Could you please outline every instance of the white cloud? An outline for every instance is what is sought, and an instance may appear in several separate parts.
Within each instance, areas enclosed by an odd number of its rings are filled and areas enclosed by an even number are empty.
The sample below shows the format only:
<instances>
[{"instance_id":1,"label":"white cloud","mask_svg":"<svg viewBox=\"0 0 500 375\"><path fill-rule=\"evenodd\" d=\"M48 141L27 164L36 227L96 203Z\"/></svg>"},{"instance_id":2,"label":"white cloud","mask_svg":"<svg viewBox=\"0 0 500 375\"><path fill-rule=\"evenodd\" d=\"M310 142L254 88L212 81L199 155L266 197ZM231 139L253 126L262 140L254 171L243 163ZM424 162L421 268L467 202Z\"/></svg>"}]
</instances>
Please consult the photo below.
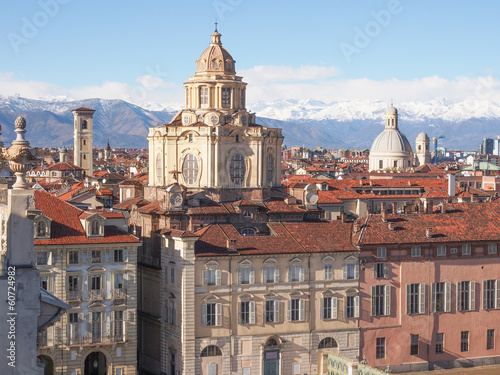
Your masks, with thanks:
<instances>
[{"instance_id":1,"label":"white cloud","mask_svg":"<svg viewBox=\"0 0 500 375\"><path fill-rule=\"evenodd\" d=\"M237 73L244 76L247 82L298 82L314 80L326 79L337 76L341 73L338 68L331 66L302 66L298 68L288 67L290 66L263 65L259 65L249 69L242 69Z\"/></svg>"}]
</instances>

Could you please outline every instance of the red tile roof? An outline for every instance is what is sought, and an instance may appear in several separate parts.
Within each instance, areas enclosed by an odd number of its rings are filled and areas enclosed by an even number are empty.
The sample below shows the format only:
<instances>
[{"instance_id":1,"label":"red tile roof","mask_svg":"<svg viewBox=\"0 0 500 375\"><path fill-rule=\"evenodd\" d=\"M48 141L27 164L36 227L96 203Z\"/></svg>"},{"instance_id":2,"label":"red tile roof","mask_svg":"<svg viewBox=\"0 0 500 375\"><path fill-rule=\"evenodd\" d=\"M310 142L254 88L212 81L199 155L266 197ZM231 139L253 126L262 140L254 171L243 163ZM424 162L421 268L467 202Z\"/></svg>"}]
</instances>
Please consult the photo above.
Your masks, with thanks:
<instances>
[{"instance_id":1,"label":"red tile roof","mask_svg":"<svg viewBox=\"0 0 500 375\"><path fill-rule=\"evenodd\" d=\"M87 238L79 218L83 211L43 191L35 191L35 207L43 212L42 214L52 219L51 228L51 239L41 240L34 240L35 245L73 244L93 244L116 243L139 243L140 241L137 237L123 232L115 227L109 227L105 226L104 238Z\"/></svg>"},{"instance_id":2,"label":"red tile roof","mask_svg":"<svg viewBox=\"0 0 500 375\"><path fill-rule=\"evenodd\" d=\"M71 163L63 162L65 163L58 163L51 165L46 168L46 170L50 170L69 171L81 171L84 169Z\"/></svg>"},{"instance_id":3,"label":"red tile roof","mask_svg":"<svg viewBox=\"0 0 500 375\"><path fill-rule=\"evenodd\" d=\"M95 110L85 107L81 107L79 108L71 110L74 111L90 111L95 112Z\"/></svg>"}]
</instances>

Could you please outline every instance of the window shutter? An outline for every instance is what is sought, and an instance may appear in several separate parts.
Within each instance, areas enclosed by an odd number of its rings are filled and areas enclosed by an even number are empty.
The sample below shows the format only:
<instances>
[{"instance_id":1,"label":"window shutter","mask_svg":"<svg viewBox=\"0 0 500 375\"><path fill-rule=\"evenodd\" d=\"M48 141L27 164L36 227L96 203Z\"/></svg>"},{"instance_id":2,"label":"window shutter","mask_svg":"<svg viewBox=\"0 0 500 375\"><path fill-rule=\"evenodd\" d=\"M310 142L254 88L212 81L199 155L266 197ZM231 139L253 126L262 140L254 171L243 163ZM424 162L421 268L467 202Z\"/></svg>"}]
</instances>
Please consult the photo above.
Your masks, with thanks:
<instances>
[{"instance_id":1,"label":"window shutter","mask_svg":"<svg viewBox=\"0 0 500 375\"><path fill-rule=\"evenodd\" d=\"M53 253L49 251L48 254L47 259L48 257L47 261L47 265L52 265L53 263L52 261Z\"/></svg>"},{"instance_id":2,"label":"window shutter","mask_svg":"<svg viewBox=\"0 0 500 375\"><path fill-rule=\"evenodd\" d=\"M255 301L250 301L249 305L250 309L250 319L249 323L251 324L255 324Z\"/></svg>"},{"instance_id":3,"label":"window shutter","mask_svg":"<svg viewBox=\"0 0 500 375\"><path fill-rule=\"evenodd\" d=\"M216 285L221 285L221 269L217 269L215 270L216 280Z\"/></svg>"},{"instance_id":4,"label":"window shutter","mask_svg":"<svg viewBox=\"0 0 500 375\"><path fill-rule=\"evenodd\" d=\"M487 308L487 290L486 292L487 286L487 280L484 280L483 283L483 310L486 310Z\"/></svg>"},{"instance_id":5,"label":"window shutter","mask_svg":"<svg viewBox=\"0 0 500 375\"><path fill-rule=\"evenodd\" d=\"M500 308L500 284L499 280L495 280L495 299L496 303L495 304L495 308Z\"/></svg>"},{"instance_id":6,"label":"window shutter","mask_svg":"<svg viewBox=\"0 0 500 375\"><path fill-rule=\"evenodd\" d=\"M299 302L299 321L304 321L305 317L305 301L304 299L300 299Z\"/></svg>"},{"instance_id":7,"label":"window shutter","mask_svg":"<svg viewBox=\"0 0 500 375\"><path fill-rule=\"evenodd\" d=\"M291 300L288 300L287 303L287 321L291 321Z\"/></svg>"},{"instance_id":8,"label":"window shutter","mask_svg":"<svg viewBox=\"0 0 500 375\"><path fill-rule=\"evenodd\" d=\"M305 280L304 277L304 266L300 266L302 267L299 267L299 281L303 282Z\"/></svg>"},{"instance_id":9,"label":"window shutter","mask_svg":"<svg viewBox=\"0 0 500 375\"><path fill-rule=\"evenodd\" d=\"M332 297L332 319L337 319L337 297Z\"/></svg>"},{"instance_id":10,"label":"window shutter","mask_svg":"<svg viewBox=\"0 0 500 375\"><path fill-rule=\"evenodd\" d=\"M376 306L376 297L375 299L376 292L376 288L377 287L373 286L371 288L371 315L373 316L377 315L375 314Z\"/></svg>"},{"instance_id":11,"label":"window shutter","mask_svg":"<svg viewBox=\"0 0 500 375\"><path fill-rule=\"evenodd\" d=\"M431 292L431 311L432 313L436 312L436 283L432 283Z\"/></svg>"},{"instance_id":12,"label":"window shutter","mask_svg":"<svg viewBox=\"0 0 500 375\"><path fill-rule=\"evenodd\" d=\"M237 272L237 278L238 284L241 284L241 279L242 275L241 273L241 269L238 269Z\"/></svg>"},{"instance_id":13,"label":"window shutter","mask_svg":"<svg viewBox=\"0 0 500 375\"><path fill-rule=\"evenodd\" d=\"M203 304L202 305L202 324L203 326L207 326L207 304L205 303Z\"/></svg>"},{"instance_id":14,"label":"window shutter","mask_svg":"<svg viewBox=\"0 0 500 375\"><path fill-rule=\"evenodd\" d=\"M104 261L107 263L109 263L111 258L110 254L112 250L106 250L102 251L104 252ZM114 261L114 258L113 259Z\"/></svg>"},{"instance_id":15,"label":"window shutter","mask_svg":"<svg viewBox=\"0 0 500 375\"><path fill-rule=\"evenodd\" d=\"M419 286L419 312L420 314L424 314L425 312L425 285L424 283L420 283Z\"/></svg>"},{"instance_id":16,"label":"window shutter","mask_svg":"<svg viewBox=\"0 0 500 375\"><path fill-rule=\"evenodd\" d=\"M255 270L253 267L250 271L249 276L249 282L250 284L254 284L255 282Z\"/></svg>"},{"instance_id":17,"label":"window shutter","mask_svg":"<svg viewBox=\"0 0 500 375\"><path fill-rule=\"evenodd\" d=\"M406 291L407 310L407 314L411 314L411 300L410 296L411 288L411 284L407 284Z\"/></svg>"},{"instance_id":18,"label":"window shutter","mask_svg":"<svg viewBox=\"0 0 500 375\"><path fill-rule=\"evenodd\" d=\"M263 267L262 272L262 282L265 283L266 283L268 279L268 275L269 269L268 267Z\"/></svg>"},{"instance_id":19,"label":"window shutter","mask_svg":"<svg viewBox=\"0 0 500 375\"><path fill-rule=\"evenodd\" d=\"M280 312L279 309L280 304L278 300L274 300L274 322L278 322L280 321L279 316Z\"/></svg>"},{"instance_id":20,"label":"window shutter","mask_svg":"<svg viewBox=\"0 0 500 375\"><path fill-rule=\"evenodd\" d=\"M346 280L347 278L347 264L344 264L343 267L343 279Z\"/></svg>"},{"instance_id":21,"label":"window shutter","mask_svg":"<svg viewBox=\"0 0 500 375\"><path fill-rule=\"evenodd\" d=\"M123 262L128 262L128 249L123 249Z\"/></svg>"},{"instance_id":22,"label":"window shutter","mask_svg":"<svg viewBox=\"0 0 500 375\"><path fill-rule=\"evenodd\" d=\"M470 291L469 306L469 310L475 310L475 281L469 281Z\"/></svg>"},{"instance_id":23,"label":"window shutter","mask_svg":"<svg viewBox=\"0 0 500 375\"><path fill-rule=\"evenodd\" d=\"M208 270L204 270L202 271L203 285L206 286L208 285L208 279L207 274L208 276ZM168 283L168 276L167 278L166 277Z\"/></svg>"},{"instance_id":24,"label":"window shutter","mask_svg":"<svg viewBox=\"0 0 500 375\"><path fill-rule=\"evenodd\" d=\"M87 251L80 251L79 254L80 252L79 256L81 257L80 261L82 264L86 264L88 263L87 260Z\"/></svg>"},{"instance_id":25,"label":"window shutter","mask_svg":"<svg viewBox=\"0 0 500 375\"><path fill-rule=\"evenodd\" d=\"M276 267L274 269L274 281L275 283L279 283L279 269L280 268Z\"/></svg>"},{"instance_id":26,"label":"window shutter","mask_svg":"<svg viewBox=\"0 0 500 375\"><path fill-rule=\"evenodd\" d=\"M354 269L354 279L359 279L359 264L355 264Z\"/></svg>"},{"instance_id":27,"label":"window shutter","mask_svg":"<svg viewBox=\"0 0 500 375\"><path fill-rule=\"evenodd\" d=\"M384 297L385 301L385 315L390 315L391 313L391 286L386 284L385 289Z\"/></svg>"},{"instance_id":28,"label":"window shutter","mask_svg":"<svg viewBox=\"0 0 500 375\"><path fill-rule=\"evenodd\" d=\"M451 282L446 282L445 285L445 312L450 312L451 310Z\"/></svg>"},{"instance_id":29,"label":"window shutter","mask_svg":"<svg viewBox=\"0 0 500 375\"><path fill-rule=\"evenodd\" d=\"M460 302L461 298L462 286L461 282L457 282L457 294L456 298L457 306L457 311L461 311L461 307Z\"/></svg>"},{"instance_id":30,"label":"window shutter","mask_svg":"<svg viewBox=\"0 0 500 375\"><path fill-rule=\"evenodd\" d=\"M221 303L217 303L216 306L216 325L218 326L222 325L222 305Z\"/></svg>"},{"instance_id":31,"label":"window shutter","mask_svg":"<svg viewBox=\"0 0 500 375\"><path fill-rule=\"evenodd\" d=\"M111 315L110 317L111 312L106 312L105 315L105 328L104 332L106 332L106 335L110 336L111 334ZM115 323L116 325L116 322Z\"/></svg>"},{"instance_id":32,"label":"window shutter","mask_svg":"<svg viewBox=\"0 0 500 375\"><path fill-rule=\"evenodd\" d=\"M87 279L88 279L87 286L88 291L90 291L92 288L92 277L90 274Z\"/></svg>"},{"instance_id":33,"label":"window shutter","mask_svg":"<svg viewBox=\"0 0 500 375\"><path fill-rule=\"evenodd\" d=\"M354 316L355 318L359 318L359 296L355 296L354 299Z\"/></svg>"},{"instance_id":34,"label":"window shutter","mask_svg":"<svg viewBox=\"0 0 500 375\"><path fill-rule=\"evenodd\" d=\"M383 272L384 278L388 278L389 274L389 265L388 263L384 263L383 266Z\"/></svg>"},{"instance_id":35,"label":"window shutter","mask_svg":"<svg viewBox=\"0 0 500 375\"><path fill-rule=\"evenodd\" d=\"M91 336L92 328L92 315L91 313L87 313L85 314L86 318L86 326L87 336Z\"/></svg>"},{"instance_id":36,"label":"window shutter","mask_svg":"<svg viewBox=\"0 0 500 375\"><path fill-rule=\"evenodd\" d=\"M92 262L92 252L93 251L89 250L87 252L87 263L91 264Z\"/></svg>"},{"instance_id":37,"label":"window shutter","mask_svg":"<svg viewBox=\"0 0 500 375\"><path fill-rule=\"evenodd\" d=\"M377 263L374 263L373 266L373 277L376 278L377 278L378 274L377 276ZM345 277L344 278L345 280Z\"/></svg>"},{"instance_id":38,"label":"window shutter","mask_svg":"<svg viewBox=\"0 0 500 375\"><path fill-rule=\"evenodd\" d=\"M324 314L325 310L325 297L324 297L320 299L321 306L320 307L320 319L324 319L325 318Z\"/></svg>"}]
</instances>

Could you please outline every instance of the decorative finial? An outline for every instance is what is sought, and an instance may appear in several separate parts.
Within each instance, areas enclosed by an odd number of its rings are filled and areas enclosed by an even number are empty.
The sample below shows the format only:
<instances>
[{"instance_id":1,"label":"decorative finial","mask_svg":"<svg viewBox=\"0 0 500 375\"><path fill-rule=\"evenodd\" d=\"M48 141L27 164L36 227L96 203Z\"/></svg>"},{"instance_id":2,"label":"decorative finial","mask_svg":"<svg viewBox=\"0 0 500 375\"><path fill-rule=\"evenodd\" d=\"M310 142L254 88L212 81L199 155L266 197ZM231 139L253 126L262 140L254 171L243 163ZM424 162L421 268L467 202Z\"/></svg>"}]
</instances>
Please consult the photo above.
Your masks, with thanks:
<instances>
[{"instance_id":1,"label":"decorative finial","mask_svg":"<svg viewBox=\"0 0 500 375\"><path fill-rule=\"evenodd\" d=\"M391 97L391 106L393 106L393 99Z\"/></svg>"},{"instance_id":2,"label":"decorative finial","mask_svg":"<svg viewBox=\"0 0 500 375\"><path fill-rule=\"evenodd\" d=\"M218 32L217 27L218 23L216 19L215 24L215 30L213 31Z\"/></svg>"}]
</instances>

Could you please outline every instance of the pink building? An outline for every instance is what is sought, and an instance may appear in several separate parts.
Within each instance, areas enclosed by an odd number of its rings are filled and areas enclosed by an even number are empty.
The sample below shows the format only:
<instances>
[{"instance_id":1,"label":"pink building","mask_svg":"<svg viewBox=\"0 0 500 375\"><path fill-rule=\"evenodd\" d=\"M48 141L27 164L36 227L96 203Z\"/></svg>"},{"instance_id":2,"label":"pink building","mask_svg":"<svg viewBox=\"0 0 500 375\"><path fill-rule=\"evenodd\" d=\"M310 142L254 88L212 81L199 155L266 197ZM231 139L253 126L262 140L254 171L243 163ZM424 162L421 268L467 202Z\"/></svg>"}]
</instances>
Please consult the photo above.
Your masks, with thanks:
<instances>
[{"instance_id":1,"label":"pink building","mask_svg":"<svg viewBox=\"0 0 500 375\"><path fill-rule=\"evenodd\" d=\"M500 363L500 349L497 344L500 327L500 280L498 245L500 241L500 205L483 203L479 204L462 204L445 207L445 213L400 215L369 215L354 224L355 240L360 249L360 356L365 357L372 366L383 367L390 365L394 372Z\"/></svg>"}]
</instances>

